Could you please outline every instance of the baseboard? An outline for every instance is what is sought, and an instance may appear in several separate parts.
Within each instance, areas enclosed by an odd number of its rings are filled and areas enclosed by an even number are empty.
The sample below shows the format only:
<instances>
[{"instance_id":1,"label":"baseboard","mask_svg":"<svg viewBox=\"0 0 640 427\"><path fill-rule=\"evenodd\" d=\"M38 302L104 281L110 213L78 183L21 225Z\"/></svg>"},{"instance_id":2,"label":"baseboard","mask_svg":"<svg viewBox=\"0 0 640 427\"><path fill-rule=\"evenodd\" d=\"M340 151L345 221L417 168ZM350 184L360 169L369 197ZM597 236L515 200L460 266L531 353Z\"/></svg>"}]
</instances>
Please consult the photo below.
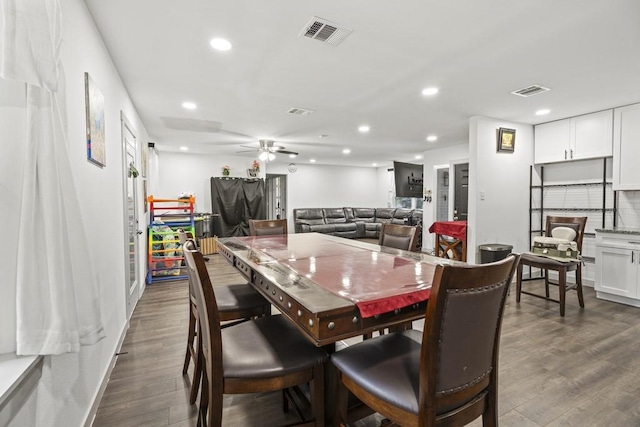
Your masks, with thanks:
<instances>
[{"instance_id":1,"label":"baseboard","mask_svg":"<svg viewBox=\"0 0 640 427\"><path fill-rule=\"evenodd\" d=\"M95 419L96 413L109 381L112 372L117 361L117 355L120 351L130 325L129 319L127 321L120 336L113 356L103 378L100 386L90 410L84 424L84 427L91 427Z\"/></svg>"}]
</instances>

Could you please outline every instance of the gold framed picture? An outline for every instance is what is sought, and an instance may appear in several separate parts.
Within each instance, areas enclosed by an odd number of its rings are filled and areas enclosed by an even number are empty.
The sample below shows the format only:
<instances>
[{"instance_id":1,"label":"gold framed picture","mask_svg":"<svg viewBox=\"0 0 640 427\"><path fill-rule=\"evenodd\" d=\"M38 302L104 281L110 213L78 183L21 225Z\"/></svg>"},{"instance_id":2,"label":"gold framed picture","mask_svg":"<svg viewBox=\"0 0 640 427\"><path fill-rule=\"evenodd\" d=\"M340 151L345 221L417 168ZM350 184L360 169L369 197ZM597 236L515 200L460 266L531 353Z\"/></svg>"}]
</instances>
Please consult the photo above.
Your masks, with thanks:
<instances>
[{"instance_id":1,"label":"gold framed picture","mask_svg":"<svg viewBox=\"0 0 640 427\"><path fill-rule=\"evenodd\" d=\"M516 132L515 129L499 128L498 134L497 149L498 152L504 151L505 152L514 152L515 142L515 136Z\"/></svg>"}]
</instances>

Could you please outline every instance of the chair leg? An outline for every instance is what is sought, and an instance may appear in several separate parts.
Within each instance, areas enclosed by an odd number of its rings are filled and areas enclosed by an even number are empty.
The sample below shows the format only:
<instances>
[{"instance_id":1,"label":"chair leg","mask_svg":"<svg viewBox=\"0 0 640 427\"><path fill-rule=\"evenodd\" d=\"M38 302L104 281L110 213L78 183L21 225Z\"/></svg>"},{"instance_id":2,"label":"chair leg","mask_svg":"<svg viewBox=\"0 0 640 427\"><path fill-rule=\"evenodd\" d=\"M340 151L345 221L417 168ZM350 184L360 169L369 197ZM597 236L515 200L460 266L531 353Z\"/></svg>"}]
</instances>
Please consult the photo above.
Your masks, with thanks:
<instances>
[{"instance_id":1,"label":"chair leg","mask_svg":"<svg viewBox=\"0 0 640 427\"><path fill-rule=\"evenodd\" d=\"M519 263L517 267L516 284L516 302L520 302L521 298L522 280L523 271L523 267L522 263Z\"/></svg>"},{"instance_id":2,"label":"chair leg","mask_svg":"<svg viewBox=\"0 0 640 427\"><path fill-rule=\"evenodd\" d=\"M186 350L185 359L182 374L187 375L188 367L192 357L190 349L193 345L194 340L195 338L195 334L196 320L193 314L191 306L190 305L189 312L189 317L188 334Z\"/></svg>"},{"instance_id":3,"label":"chair leg","mask_svg":"<svg viewBox=\"0 0 640 427\"><path fill-rule=\"evenodd\" d=\"M543 269L545 288L545 292L546 298L549 298L550 297L549 278L549 270L545 269L544 271Z\"/></svg>"},{"instance_id":4,"label":"chair leg","mask_svg":"<svg viewBox=\"0 0 640 427\"><path fill-rule=\"evenodd\" d=\"M558 279L559 285L559 292L560 314L563 318L565 314L566 287L566 279L567 273L566 269L563 268L558 270L559 280Z\"/></svg>"},{"instance_id":5,"label":"chair leg","mask_svg":"<svg viewBox=\"0 0 640 427\"><path fill-rule=\"evenodd\" d=\"M202 355L202 346L201 341L198 337L196 351L196 356L194 362L194 372L191 386L190 397L190 403L195 404L197 397L198 391L200 388L201 379L203 378L202 371L203 360Z\"/></svg>"},{"instance_id":6,"label":"chair leg","mask_svg":"<svg viewBox=\"0 0 640 427\"><path fill-rule=\"evenodd\" d=\"M222 426L223 402L223 392L221 391L218 393L213 393L213 388L211 384L208 384L207 391L209 396L208 401L208 414L209 418L208 422L207 427L218 426Z\"/></svg>"},{"instance_id":7,"label":"chair leg","mask_svg":"<svg viewBox=\"0 0 640 427\"><path fill-rule=\"evenodd\" d=\"M334 427L339 426L347 425L348 400L349 392L340 379L339 377L337 380L337 389L335 406L334 411Z\"/></svg>"},{"instance_id":8,"label":"chair leg","mask_svg":"<svg viewBox=\"0 0 640 427\"><path fill-rule=\"evenodd\" d=\"M584 302L583 292L582 281L582 272L581 265L579 265L576 271L576 288L580 307L583 308L585 307Z\"/></svg>"},{"instance_id":9,"label":"chair leg","mask_svg":"<svg viewBox=\"0 0 640 427\"><path fill-rule=\"evenodd\" d=\"M324 368L322 364L318 364L313 370L313 378L310 390L311 391L312 411L316 427L322 427L325 425L324 388Z\"/></svg>"},{"instance_id":10,"label":"chair leg","mask_svg":"<svg viewBox=\"0 0 640 427\"><path fill-rule=\"evenodd\" d=\"M202 377L202 387L200 395L200 402L198 410L198 414L197 425L198 427L202 427L207 426L207 412L209 401L208 394L208 382L205 374Z\"/></svg>"}]
</instances>

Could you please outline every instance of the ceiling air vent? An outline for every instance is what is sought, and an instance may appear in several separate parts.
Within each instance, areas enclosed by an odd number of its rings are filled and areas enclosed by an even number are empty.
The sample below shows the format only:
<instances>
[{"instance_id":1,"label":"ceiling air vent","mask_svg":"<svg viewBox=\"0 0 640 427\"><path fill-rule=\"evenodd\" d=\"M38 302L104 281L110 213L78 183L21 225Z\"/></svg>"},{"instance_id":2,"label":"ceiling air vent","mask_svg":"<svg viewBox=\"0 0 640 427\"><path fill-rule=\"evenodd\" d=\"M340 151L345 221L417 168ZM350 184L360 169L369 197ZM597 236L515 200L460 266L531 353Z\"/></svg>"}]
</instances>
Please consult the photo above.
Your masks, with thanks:
<instances>
[{"instance_id":1,"label":"ceiling air vent","mask_svg":"<svg viewBox=\"0 0 640 427\"><path fill-rule=\"evenodd\" d=\"M528 97L541 93L545 92L550 90L551 89L538 85L532 85L527 87L511 92L512 94L523 97Z\"/></svg>"},{"instance_id":2,"label":"ceiling air vent","mask_svg":"<svg viewBox=\"0 0 640 427\"><path fill-rule=\"evenodd\" d=\"M288 113L298 115L308 115L314 112L313 110L300 108L293 107L287 111Z\"/></svg>"},{"instance_id":3,"label":"ceiling air vent","mask_svg":"<svg viewBox=\"0 0 640 427\"><path fill-rule=\"evenodd\" d=\"M299 35L313 39L335 46L339 45L353 30L341 27L337 24L318 17L313 17L306 25Z\"/></svg>"}]
</instances>

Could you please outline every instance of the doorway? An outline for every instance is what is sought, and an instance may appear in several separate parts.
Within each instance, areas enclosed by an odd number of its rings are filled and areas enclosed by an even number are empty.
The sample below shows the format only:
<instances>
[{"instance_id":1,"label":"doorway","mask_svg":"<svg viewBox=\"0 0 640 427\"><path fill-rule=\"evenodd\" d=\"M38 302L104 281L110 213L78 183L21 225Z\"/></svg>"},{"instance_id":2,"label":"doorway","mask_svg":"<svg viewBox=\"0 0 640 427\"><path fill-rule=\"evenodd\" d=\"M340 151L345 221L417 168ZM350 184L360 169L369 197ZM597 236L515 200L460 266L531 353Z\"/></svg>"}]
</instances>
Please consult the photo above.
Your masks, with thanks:
<instances>
[{"instance_id":1,"label":"doorway","mask_svg":"<svg viewBox=\"0 0 640 427\"><path fill-rule=\"evenodd\" d=\"M466 221L468 214L468 195L469 173L469 167L468 163L454 164L454 173L455 177L454 186L454 190L453 221L462 220Z\"/></svg>"},{"instance_id":2,"label":"doorway","mask_svg":"<svg viewBox=\"0 0 640 427\"><path fill-rule=\"evenodd\" d=\"M436 204L435 221L448 221L449 217L449 166L436 169L436 181L437 185L435 195L436 201L435 199Z\"/></svg>"},{"instance_id":3,"label":"doorway","mask_svg":"<svg viewBox=\"0 0 640 427\"><path fill-rule=\"evenodd\" d=\"M128 320L138 301L140 291L139 268L139 246L138 237L143 232L139 230L137 178L137 172L140 168L136 161L137 143L135 132L125 115L121 111L121 130L123 150L124 215L125 229L125 283L126 315Z\"/></svg>"},{"instance_id":4,"label":"doorway","mask_svg":"<svg viewBox=\"0 0 640 427\"><path fill-rule=\"evenodd\" d=\"M265 183L267 219L287 219L287 174L267 174Z\"/></svg>"}]
</instances>

